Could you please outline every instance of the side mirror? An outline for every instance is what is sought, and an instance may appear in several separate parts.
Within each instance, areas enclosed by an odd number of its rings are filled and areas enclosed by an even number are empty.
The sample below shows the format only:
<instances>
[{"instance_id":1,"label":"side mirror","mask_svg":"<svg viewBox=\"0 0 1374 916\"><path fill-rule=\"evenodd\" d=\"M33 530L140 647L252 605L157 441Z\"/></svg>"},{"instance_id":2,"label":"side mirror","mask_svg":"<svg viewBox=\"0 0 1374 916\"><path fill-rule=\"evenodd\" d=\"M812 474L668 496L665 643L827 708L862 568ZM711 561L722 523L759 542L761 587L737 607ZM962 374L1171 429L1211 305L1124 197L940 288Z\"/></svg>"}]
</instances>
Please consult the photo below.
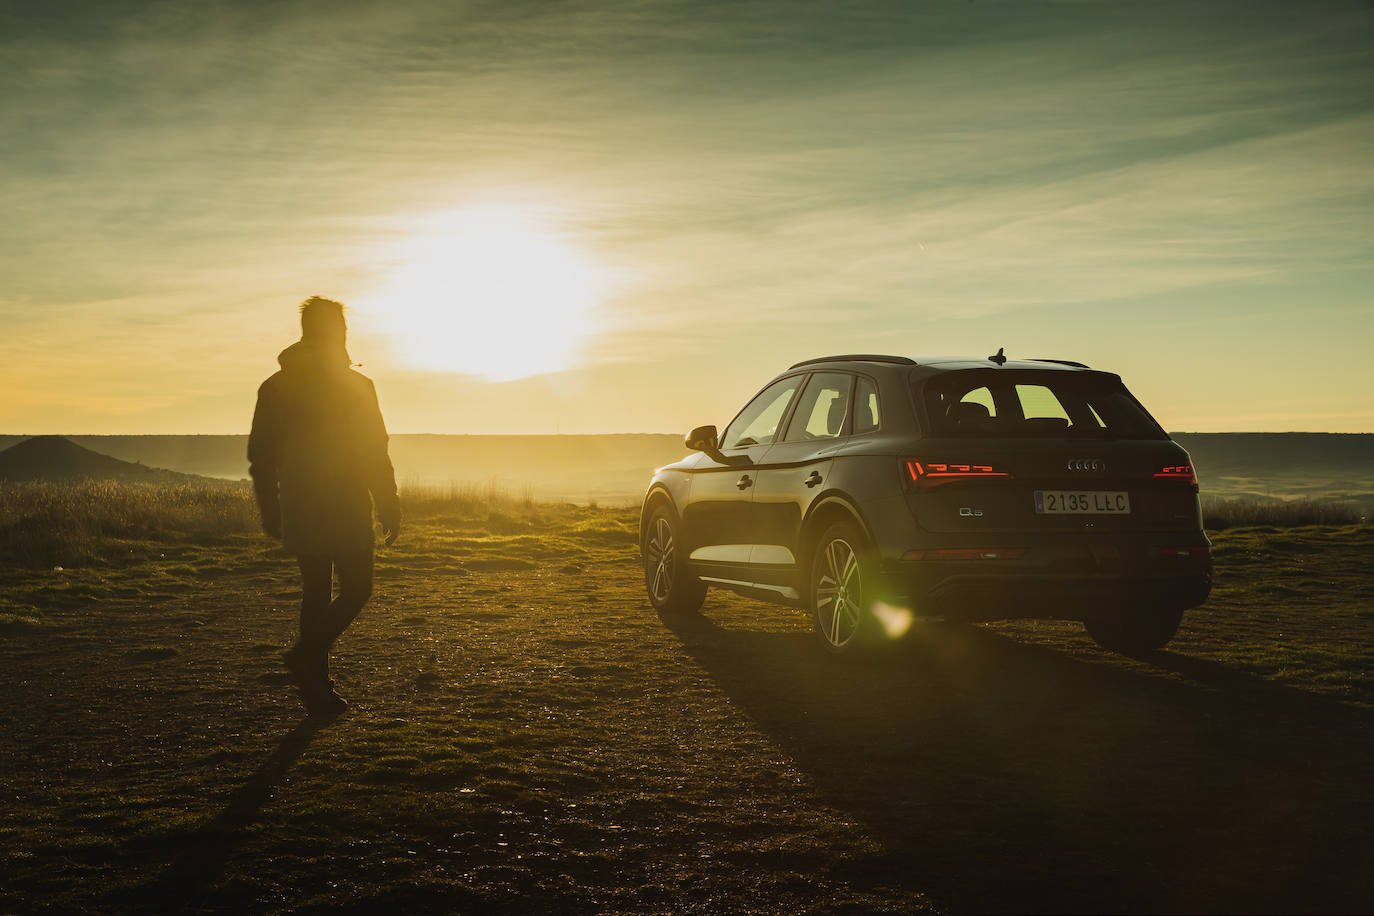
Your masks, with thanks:
<instances>
[{"instance_id":1,"label":"side mirror","mask_svg":"<svg viewBox=\"0 0 1374 916\"><path fill-rule=\"evenodd\" d=\"M684 442L686 447L694 451L700 451L709 453L718 451L718 435L717 428L713 425L696 427L686 435Z\"/></svg>"}]
</instances>

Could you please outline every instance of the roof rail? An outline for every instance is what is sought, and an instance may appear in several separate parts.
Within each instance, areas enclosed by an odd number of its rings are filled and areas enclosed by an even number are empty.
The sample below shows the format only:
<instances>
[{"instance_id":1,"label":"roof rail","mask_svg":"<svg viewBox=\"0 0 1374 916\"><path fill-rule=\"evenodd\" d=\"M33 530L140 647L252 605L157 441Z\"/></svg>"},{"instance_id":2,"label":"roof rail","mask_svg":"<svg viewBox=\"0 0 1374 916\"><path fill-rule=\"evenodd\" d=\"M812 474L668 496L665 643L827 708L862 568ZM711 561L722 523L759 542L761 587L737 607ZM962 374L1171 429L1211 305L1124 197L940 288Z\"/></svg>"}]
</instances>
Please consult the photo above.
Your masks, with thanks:
<instances>
[{"instance_id":1,"label":"roof rail","mask_svg":"<svg viewBox=\"0 0 1374 916\"><path fill-rule=\"evenodd\" d=\"M1036 358L1027 361L1050 363L1079 368L1091 368L1086 364L1074 361L1059 359Z\"/></svg>"},{"instance_id":2,"label":"roof rail","mask_svg":"<svg viewBox=\"0 0 1374 916\"><path fill-rule=\"evenodd\" d=\"M906 365L916 365L915 361L907 357L898 356L867 354L846 354L808 359L795 364L788 368L793 369L804 366L821 363L853 361L866 362L876 362Z\"/></svg>"}]
</instances>

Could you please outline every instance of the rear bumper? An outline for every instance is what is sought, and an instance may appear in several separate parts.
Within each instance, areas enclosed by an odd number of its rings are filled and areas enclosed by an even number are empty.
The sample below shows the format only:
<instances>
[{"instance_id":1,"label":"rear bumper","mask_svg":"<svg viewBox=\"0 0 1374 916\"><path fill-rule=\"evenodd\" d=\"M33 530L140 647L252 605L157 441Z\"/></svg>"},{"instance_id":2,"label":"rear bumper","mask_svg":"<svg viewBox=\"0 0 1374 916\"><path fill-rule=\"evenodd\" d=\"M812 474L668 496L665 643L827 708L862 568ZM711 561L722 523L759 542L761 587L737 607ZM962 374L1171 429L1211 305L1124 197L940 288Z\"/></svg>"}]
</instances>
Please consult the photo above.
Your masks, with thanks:
<instances>
[{"instance_id":1,"label":"rear bumper","mask_svg":"<svg viewBox=\"0 0 1374 916\"><path fill-rule=\"evenodd\" d=\"M1020 618L1057 618L1080 619L1100 609L1129 604L1184 609L1205 603L1211 588L1210 574L1166 579L1055 580L1040 578L1023 579L960 577L946 580L927 599L933 613L972 621Z\"/></svg>"},{"instance_id":2,"label":"rear bumper","mask_svg":"<svg viewBox=\"0 0 1374 916\"><path fill-rule=\"evenodd\" d=\"M945 563L901 562L884 564L888 600L923 616L942 616L973 621L1021 618L1054 618L1079 619L1107 607L1131 604L1184 609L1202 605L1209 597L1212 581L1210 561L1189 562L1181 569L1089 571L1062 571L1029 568L999 561L970 561Z\"/></svg>"}]
</instances>

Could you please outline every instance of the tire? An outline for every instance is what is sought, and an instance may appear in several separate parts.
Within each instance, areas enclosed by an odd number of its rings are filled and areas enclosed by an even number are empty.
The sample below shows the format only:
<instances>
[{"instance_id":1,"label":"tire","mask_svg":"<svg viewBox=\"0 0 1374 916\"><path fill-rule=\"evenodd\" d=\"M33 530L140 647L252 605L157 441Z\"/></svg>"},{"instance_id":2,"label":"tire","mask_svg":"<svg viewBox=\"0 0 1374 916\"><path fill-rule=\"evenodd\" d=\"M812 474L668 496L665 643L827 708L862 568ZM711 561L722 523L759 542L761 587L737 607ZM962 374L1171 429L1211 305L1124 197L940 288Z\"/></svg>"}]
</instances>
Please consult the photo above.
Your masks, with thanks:
<instances>
[{"instance_id":1,"label":"tire","mask_svg":"<svg viewBox=\"0 0 1374 916\"><path fill-rule=\"evenodd\" d=\"M853 523L843 522L828 527L818 539L808 571L808 604L811 611L814 632L828 652L835 655L859 654L877 644L878 628L871 608L876 584L872 550L862 532Z\"/></svg>"},{"instance_id":2,"label":"tire","mask_svg":"<svg viewBox=\"0 0 1374 916\"><path fill-rule=\"evenodd\" d=\"M651 515L647 524L641 548L645 575L645 585L651 605L659 612L665 614L695 614L703 604L707 588L706 584L688 572L685 554L677 547L680 543L680 525L676 516L668 506L660 505Z\"/></svg>"},{"instance_id":3,"label":"tire","mask_svg":"<svg viewBox=\"0 0 1374 916\"><path fill-rule=\"evenodd\" d=\"M1131 657L1145 656L1162 648L1175 636L1185 610L1181 608L1159 608L1126 605L1120 608L1091 615L1084 620L1086 631L1101 647Z\"/></svg>"}]
</instances>

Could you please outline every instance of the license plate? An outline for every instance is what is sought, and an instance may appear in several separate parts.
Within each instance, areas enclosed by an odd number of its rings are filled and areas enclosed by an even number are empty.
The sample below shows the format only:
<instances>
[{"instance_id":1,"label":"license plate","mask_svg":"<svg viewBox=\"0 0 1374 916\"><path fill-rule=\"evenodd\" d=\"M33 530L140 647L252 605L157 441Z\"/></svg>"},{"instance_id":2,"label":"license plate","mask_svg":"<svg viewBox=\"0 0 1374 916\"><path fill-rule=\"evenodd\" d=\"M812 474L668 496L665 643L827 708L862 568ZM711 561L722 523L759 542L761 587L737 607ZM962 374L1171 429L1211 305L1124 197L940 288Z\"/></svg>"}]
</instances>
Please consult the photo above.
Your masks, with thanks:
<instances>
[{"instance_id":1,"label":"license plate","mask_svg":"<svg viewBox=\"0 0 1374 916\"><path fill-rule=\"evenodd\" d=\"M1130 514L1129 493L1124 491L1050 491L1038 490L1034 492L1036 514Z\"/></svg>"}]
</instances>

